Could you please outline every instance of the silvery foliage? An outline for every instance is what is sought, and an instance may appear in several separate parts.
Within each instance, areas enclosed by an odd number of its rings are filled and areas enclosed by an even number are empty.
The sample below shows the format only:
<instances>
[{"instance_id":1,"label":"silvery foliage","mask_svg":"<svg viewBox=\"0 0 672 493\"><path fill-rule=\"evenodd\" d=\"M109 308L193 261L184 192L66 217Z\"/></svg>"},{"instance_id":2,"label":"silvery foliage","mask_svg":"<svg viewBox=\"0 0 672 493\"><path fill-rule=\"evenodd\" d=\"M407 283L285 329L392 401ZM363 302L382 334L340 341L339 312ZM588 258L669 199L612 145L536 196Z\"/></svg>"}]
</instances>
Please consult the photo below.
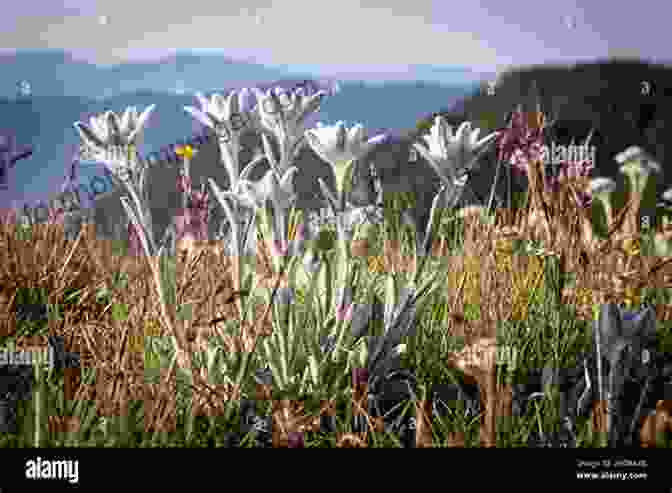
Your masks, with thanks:
<instances>
[{"instance_id":1,"label":"silvery foliage","mask_svg":"<svg viewBox=\"0 0 672 493\"><path fill-rule=\"evenodd\" d=\"M276 163L272 162L272 168L266 173L262 179L255 183L248 180L239 182L240 196L248 202L248 207L254 210L259 214L258 219L262 221L264 228L263 234L271 236L268 240L288 248L292 256L301 241L289 242L288 233L290 214L297 198L293 183L293 179L298 169L292 165L285 172L277 171ZM279 259L274 259L277 269L280 270Z\"/></svg>"},{"instance_id":2,"label":"silvery foliage","mask_svg":"<svg viewBox=\"0 0 672 493\"><path fill-rule=\"evenodd\" d=\"M246 88L240 91L233 91L226 97L216 93L207 98L200 93L196 95L201 108L184 107L185 111L190 114L201 123L214 131L218 139L222 161L228 176L230 190L222 191L213 179L207 179L215 198L224 211L227 225L220 225L219 238L225 238L225 249L227 254L236 257L240 263L241 255L252 252L255 237L252 225L253 218L246 210L250 205L241 194L239 182L245 180L250 171L263 157L259 155L242 169L238 158L241 147L241 134L249 122L249 108L250 90ZM228 225L228 233L224 230Z\"/></svg>"},{"instance_id":3,"label":"silvery foliage","mask_svg":"<svg viewBox=\"0 0 672 493\"><path fill-rule=\"evenodd\" d=\"M253 234L254 230L254 212L249 210L241 210L239 214L242 221L245 226L245 232L244 234L248 241L244 250L245 254L252 255L256 250L256 234ZM222 243L224 247L223 251L225 255L229 256L234 255L234 248L232 244L233 236L231 225L229 221L221 221L217 231L214 236L215 240Z\"/></svg>"},{"instance_id":4,"label":"silvery foliage","mask_svg":"<svg viewBox=\"0 0 672 493\"><path fill-rule=\"evenodd\" d=\"M252 208L255 212L259 210L259 201L265 200L249 192L263 192L270 198L273 187L260 187L266 183L253 184L242 176L263 159L267 159L273 171L280 177L289 169L303 142L302 138L305 120L308 115L319 108L319 104L326 94L323 90L308 96L303 88L288 92L279 86L263 92L256 88L245 88L239 92L234 91L225 98L216 94L207 99L201 95L197 96L202 108L185 107L185 110L205 125L213 129L218 137L223 161L229 175L230 191L222 194L215 190L215 197L227 197L243 207ZM248 126L255 128L261 135L265 153L259 155L239 174L240 166L238 160L241 132ZM238 233L245 234L246 251L256 250L254 228L249 226L250 216L236 206L238 224L233 227ZM269 134L275 138L280 148L280 159L276 160L268 138ZM227 238L226 225L220 228L218 238ZM232 225L233 217L228 217L229 238L233 234ZM228 206L220 201L220 205L226 210ZM253 201L248 200L251 194L255 196ZM228 250L233 250L229 241ZM252 102L255 96L258 104Z\"/></svg>"}]
</instances>

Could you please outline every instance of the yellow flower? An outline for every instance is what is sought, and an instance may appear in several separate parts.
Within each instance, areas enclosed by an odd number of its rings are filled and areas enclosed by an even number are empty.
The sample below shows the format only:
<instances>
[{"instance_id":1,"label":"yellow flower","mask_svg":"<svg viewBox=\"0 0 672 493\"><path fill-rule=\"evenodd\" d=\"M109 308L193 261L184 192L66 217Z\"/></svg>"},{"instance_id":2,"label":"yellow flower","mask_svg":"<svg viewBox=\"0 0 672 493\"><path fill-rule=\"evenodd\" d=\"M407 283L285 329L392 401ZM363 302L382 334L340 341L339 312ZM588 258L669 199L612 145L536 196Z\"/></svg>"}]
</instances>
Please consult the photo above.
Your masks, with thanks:
<instances>
[{"instance_id":1,"label":"yellow flower","mask_svg":"<svg viewBox=\"0 0 672 493\"><path fill-rule=\"evenodd\" d=\"M179 156L183 157L185 159L191 159L196 152L190 145L186 145L184 146L180 146L175 149L175 153Z\"/></svg>"}]
</instances>

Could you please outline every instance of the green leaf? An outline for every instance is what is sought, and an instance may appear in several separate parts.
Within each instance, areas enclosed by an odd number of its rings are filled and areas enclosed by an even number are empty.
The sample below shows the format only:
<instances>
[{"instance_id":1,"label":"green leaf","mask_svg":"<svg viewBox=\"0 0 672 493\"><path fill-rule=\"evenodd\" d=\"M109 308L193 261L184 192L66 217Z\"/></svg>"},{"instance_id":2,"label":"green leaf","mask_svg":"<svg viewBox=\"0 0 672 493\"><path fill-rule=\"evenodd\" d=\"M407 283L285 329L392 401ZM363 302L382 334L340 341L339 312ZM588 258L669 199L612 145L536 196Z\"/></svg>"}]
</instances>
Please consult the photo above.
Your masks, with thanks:
<instances>
[{"instance_id":1,"label":"green leaf","mask_svg":"<svg viewBox=\"0 0 672 493\"><path fill-rule=\"evenodd\" d=\"M48 316L49 320L59 321L63 319L60 315L60 309L58 304L47 304L47 306Z\"/></svg>"},{"instance_id":2,"label":"green leaf","mask_svg":"<svg viewBox=\"0 0 672 493\"><path fill-rule=\"evenodd\" d=\"M193 305L189 303L190 304L184 304L179 306L176 314L178 319L183 321L187 320L191 320L193 317Z\"/></svg>"},{"instance_id":3,"label":"green leaf","mask_svg":"<svg viewBox=\"0 0 672 493\"><path fill-rule=\"evenodd\" d=\"M176 305L176 268L174 260L164 256L160 256L160 270L161 282L164 293L165 300L166 305Z\"/></svg>"},{"instance_id":4,"label":"green leaf","mask_svg":"<svg viewBox=\"0 0 672 493\"><path fill-rule=\"evenodd\" d=\"M127 274L122 272L116 271L113 278L113 283L114 289L123 289L128 285L128 281L129 279Z\"/></svg>"},{"instance_id":5,"label":"green leaf","mask_svg":"<svg viewBox=\"0 0 672 493\"><path fill-rule=\"evenodd\" d=\"M127 304L121 303L112 305L112 315L113 319L117 322L125 321L128 317L129 313L129 309Z\"/></svg>"},{"instance_id":6,"label":"green leaf","mask_svg":"<svg viewBox=\"0 0 672 493\"><path fill-rule=\"evenodd\" d=\"M82 293L83 289L79 289L81 290L77 290L69 294L65 297L65 300L66 302L75 299Z\"/></svg>"},{"instance_id":7,"label":"green leaf","mask_svg":"<svg viewBox=\"0 0 672 493\"><path fill-rule=\"evenodd\" d=\"M154 351L146 351L144 356L145 364L145 368L150 369L156 369L160 368L161 364L161 359L160 354Z\"/></svg>"},{"instance_id":8,"label":"green leaf","mask_svg":"<svg viewBox=\"0 0 672 493\"><path fill-rule=\"evenodd\" d=\"M96 301L100 303L107 302L111 301L109 299L111 295L111 291L108 288L104 287L97 291L96 296Z\"/></svg>"}]
</instances>

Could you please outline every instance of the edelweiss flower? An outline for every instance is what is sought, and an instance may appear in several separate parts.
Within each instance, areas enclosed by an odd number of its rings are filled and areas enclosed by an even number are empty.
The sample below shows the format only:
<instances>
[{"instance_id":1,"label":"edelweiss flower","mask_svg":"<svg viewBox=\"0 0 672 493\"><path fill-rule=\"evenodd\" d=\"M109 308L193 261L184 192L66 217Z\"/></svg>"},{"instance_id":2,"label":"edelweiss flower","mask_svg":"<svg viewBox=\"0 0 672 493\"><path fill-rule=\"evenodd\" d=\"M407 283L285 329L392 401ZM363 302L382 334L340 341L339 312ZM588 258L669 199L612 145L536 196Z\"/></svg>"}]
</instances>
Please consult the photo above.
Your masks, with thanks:
<instances>
[{"instance_id":1,"label":"edelweiss flower","mask_svg":"<svg viewBox=\"0 0 672 493\"><path fill-rule=\"evenodd\" d=\"M205 126L212 129L217 134L223 161L230 179L230 185L233 189L239 178L240 169L238 156L241 149L240 137L250 122L249 110L251 105L250 92L249 88L244 88L239 91L233 91L225 97L220 94L212 94L208 100L200 93L196 93L201 109L189 106L182 108Z\"/></svg>"},{"instance_id":2,"label":"edelweiss flower","mask_svg":"<svg viewBox=\"0 0 672 493\"><path fill-rule=\"evenodd\" d=\"M606 217L609 225L612 225L613 214L611 205L610 196L616 189L616 183L611 179L603 177L594 178L590 183L590 194L601 202L604 208Z\"/></svg>"},{"instance_id":3,"label":"edelweiss flower","mask_svg":"<svg viewBox=\"0 0 672 493\"><path fill-rule=\"evenodd\" d=\"M184 107L185 111L190 114L201 123L216 132L224 132L228 130L238 132L244 128L247 123L246 118L251 106L251 93L248 88L244 88L239 91L232 91L226 98L222 94L213 93L208 100L202 93L197 93L196 97L200 105L200 109L190 106Z\"/></svg>"},{"instance_id":4,"label":"edelweiss flower","mask_svg":"<svg viewBox=\"0 0 672 493\"><path fill-rule=\"evenodd\" d=\"M81 139L81 150L95 159L103 162L118 186L126 189L130 196L133 204L133 209L125 196L121 198L122 204L138 233L138 229L149 238L148 244L143 237L143 248L149 257L157 251L152 232L151 212L147 206L147 191L145 185L146 166L138 157L135 149L135 145L149 116L156 105L150 105L139 117L135 108L128 108L120 119L114 112L110 111L90 118L90 127L78 121L73 124Z\"/></svg>"},{"instance_id":5,"label":"edelweiss flower","mask_svg":"<svg viewBox=\"0 0 672 493\"><path fill-rule=\"evenodd\" d=\"M141 134L148 119L156 105L150 105L139 116L136 107L128 107L121 116L121 117L114 112L110 111L90 117L90 126L78 121L74 125L79 134L81 139L88 147L93 148L105 149L111 146L128 146L135 145Z\"/></svg>"},{"instance_id":6,"label":"edelweiss flower","mask_svg":"<svg viewBox=\"0 0 672 493\"><path fill-rule=\"evenodd\" d=\"M256 209L265 207L267 200L270 200L274 209L279 210L288 210L293 204L296 198L296 195L293 184L293 178L298 170L295 166L281 174L272 169L267 172L262 179L257 182L253 182L243 178L238 184L238 194L246 205L251 208Z\"/></svg>"},{"instance_id":7,"label":"edelweiss flower","mask_svg":"<svg viewBox=\"0 0 672 493\"><path fill-rule=\"evenodd\" d=\"M471 130L471 122L462 123L454 135L452 128L442 116L436 116L430 135L422 136L428 147L415 143L413 144L434 169L440 178L449 189L464 185L466 173L473 167L481 150L499 134L494 132L478 141L479 129Z\"/></svg>"},{"instance_id":8,"label":"edelweiss flower","mask_svg":"<svg viewBox=\"0 0 672 493\"><path fill-rule=\"evenodd\" d=\"M303 135L307 117L318 109L322 101L327 94L321 90L308 96L303 90L287 91L281 87L275 87L263 92L257 88L252 88L258 100L258 111L260 118L260 123L262 127L276 136L281 144L286 142L287 138L296 141Z\"/></svg>"},{"instance_id":9,"label":"edelweiss flower","mask_svg":"<svg viewBox=\"0 0 672 493\"><path fill-rule=\"evenodd\" d=\"M146 108L140 116L136 107L128 107L120 117L114 113L110 113L109 117L112 131L114 135L120 135L123 139L122 143L129 145L135 144L141 133L147 120L154 109L156 105L152 105Z\"/></svg>"},{"instance_id":10,"label":"edelweiss flower","mask_svg":"<svg viewBox=\"0 0 672 493\"><path fill-rule=\"evenodd\" d=\"M639 194L643 193L649 175L653 173L661 173L661 166L656 162L642 149L636 146L631 146L624 151L618 154L615 158L617 162L622 164L619 171L627 176L634 192Z\"/></svg>"},{"instance_id":11,"label":"edelweiss flower","mask_svg":"<svg viewBox=\"0 0 672 493\"><path fill-rule=\"evenodd\" d=\"M369 153L374 147L387 139L388 134L380 134L367 140L366 132L361 124L357 124L347 130L343 121L339 121L334 126L328 126L318 123L316 128L305 132L305 136L308 143L321 159L330 164L336 180L337 193L341 194L345 191L346 181L351 168L356 160L360 159ZM326 188L327 198L336 203L337 201L324 185L322 187L324 193Z\"/></svg>"},{"instance_id":12,"label":"edelweiss flower","mask_svg":"<svg viewBox=\"0 0 672 493\"><path fill-rule=\"evenodd\" d=\"M149 105L139 117L136 108L132 107L126 109L121 118L115 113L110 111L90 117L90 126L78 121L73 124L80 137L82 145L81 150L82 154L102 162L117 180L124 184L130 180L138 185L144 184L144 176L141 159L137 159L135 148L145 124L156 105Z\"/></svg>"}]
</instances>

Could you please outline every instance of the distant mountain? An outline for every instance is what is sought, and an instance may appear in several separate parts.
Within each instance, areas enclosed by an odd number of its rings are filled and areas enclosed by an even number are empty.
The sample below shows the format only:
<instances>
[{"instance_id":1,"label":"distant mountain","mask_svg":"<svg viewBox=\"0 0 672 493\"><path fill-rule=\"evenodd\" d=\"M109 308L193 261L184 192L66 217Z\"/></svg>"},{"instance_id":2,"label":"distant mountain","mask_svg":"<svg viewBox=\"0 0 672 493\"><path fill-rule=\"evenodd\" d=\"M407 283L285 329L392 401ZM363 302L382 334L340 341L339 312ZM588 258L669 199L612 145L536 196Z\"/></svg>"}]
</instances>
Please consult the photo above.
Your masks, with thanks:
<instances>
[{"instance_id":1,"label":"distant mountain","mask_svg":"<svg viewBox=\"0 0 672 493\"><path fill-rule=\"evenodd\" d=\"M482 90L463 100L444 114L462 114L485 132L504 127L506 115L522 103L525 111L533 111L538 100L545 115L558 120L550 132L556 144L571 144L572 137L580 145L593 129L592 143L596 151L596 169L593 176L607 176L615 179L622 186L623 182L615 156L630 146L640 146L661 164L663 172L655 184L659 196L662 191L672 186L672 91L672 66L645 62L636 60L601 60L569 66L540 66L516 69L502 74L493 95ZM435 113L430 113L420 123L420 127L428 128ZM644 215L653 215L650 208Z\"/></svg>"},{"instance_id":2,"label":"distant mountain","mask_svg":"<svg viewBox=\"0 0 672 493\"><path fill-rule=\"evenodd\" d=\"M0 55L0 71L4 74L0 84L0 97L13 98L21 81L27 81L31 86L32 93L37 96L67 96L100 99L146 90L170 93L210 92L224 84L236 87L289 78L337 78L336 74L329 75L318 67L304 69L288 66L266 66L244 61L238 61L219 54L203 53L178 53L153 62L131 62L110 66L100 66L75 59L67 52L59 50L28 50L9 55ZM346 81L362 80L379 83L383 81L411 81L420 80L436 84L449 86L470 84L485 78L467 68L412 65L404 72L385 73L363 72L343 75L342 79Z\"/></svg>"},{"instance_id":3,"label":"distant mountain","mask_svg":"<svg viewBox=\"0 0 672 493\"><path fill-rule=\"evenodd\" d=\"M289 73L308 73L315 77L320 76L339 80L344 82L365 81L370 84L386 83L391 81L402 82L408 82L421 81L443 85L469 85L477 81L487 81L496 79L496 74L476 72L468 67L438 66L430 65L415 64L393 69L383 69L379 68L359 71L341 71L318 66L279 66L274 68L283 68Z\"/></svg>"},{"instance_id":4,"label":"distant mountain","mask_svg":"<svg viewBox=\"0 0 672 493\"><path fill-rule=\"evenodd\" d=\"M72 58L67 52L52 50L20 52L12 55L0 55L0 70L5 74L12 74L0 80L0 96L11 98L16 94L16 84L22 80L29 81L34 96L68 96L98 99L145 90L160 92L175 92L181 90L211 91L220 80L233 84L249 84L255 81L277 79L287 75L284 71L244 62L233 61L223 56L178 54L157 62L142 62L128 63L107 67L102 67Z\"/></svg>"}]
</instances>

